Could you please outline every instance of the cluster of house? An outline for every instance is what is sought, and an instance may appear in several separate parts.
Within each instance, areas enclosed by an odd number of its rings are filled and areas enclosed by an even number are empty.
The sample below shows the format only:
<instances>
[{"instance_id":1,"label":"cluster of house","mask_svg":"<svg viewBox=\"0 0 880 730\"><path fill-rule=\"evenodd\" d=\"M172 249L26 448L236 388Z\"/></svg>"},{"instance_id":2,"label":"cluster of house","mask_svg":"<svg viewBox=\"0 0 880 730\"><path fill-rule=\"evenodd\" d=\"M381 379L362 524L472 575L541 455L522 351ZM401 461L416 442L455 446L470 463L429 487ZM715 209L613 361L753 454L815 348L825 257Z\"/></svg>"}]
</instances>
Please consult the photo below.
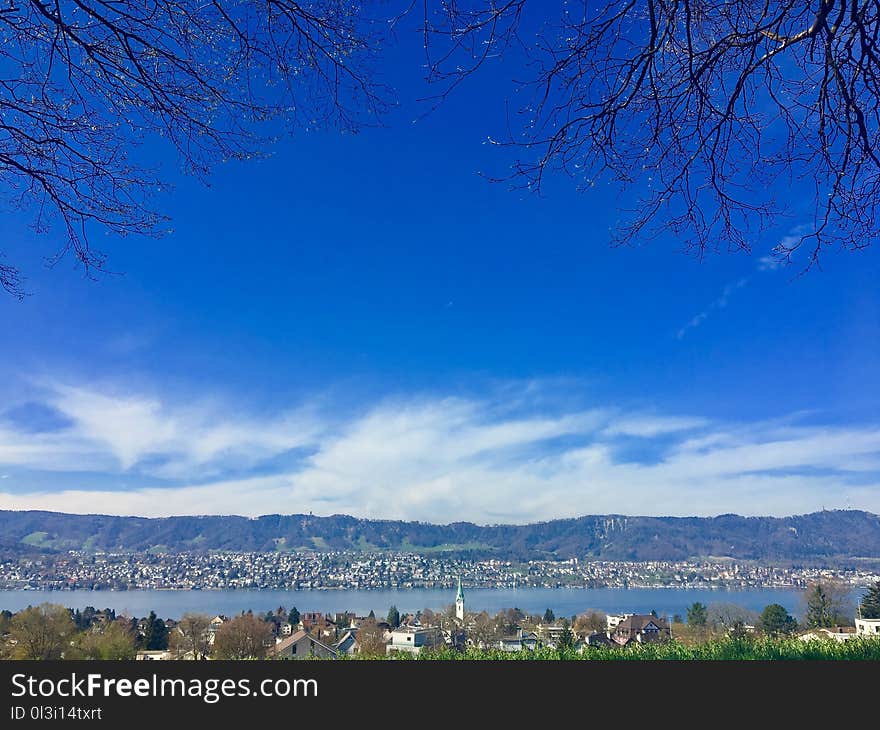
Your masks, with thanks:
<instances>
[{"instance_id":1,"label":"cluster of house","mask_svg":"<svg viewBox=\"0 0 880 730\"><path fill-rule=\"evenodd\" d=\"M489 641L476 641L468 638L468 623L463 620L450 629L423 625L415 617L395 628L386 622L375 623L387 654L400 653L417 655L422 652L442 647L461 648L472 646L483 649L498 649L509 652L535 649L540 646L557 647L566 628L564 624L539 624L532 632L519 628L514 634ZM361 653L362 648L358 639L360 624L368 621L367 617L353 617L350 624L335 641L328 638L333 634L326 616L320 621L292 630L278 637L267 655L276 659L330 658ZM624 646L634 642L640 643L666 640L670 638L670 627L666 621L651 614L643 615L628 614L608 617L608 629L604 632L595 631L583 637L573 637L573 649L582 651L591 646ZM221 621L223 617L217 617L214 621Z\"/></svg>"},{"instance_id":2,"label":"cluster of house","mask_svg":"<svg viewBox=\"0 0 880 730\"><path fill-rule=\"evenodd\" d=\"M274 642L266 654L272 659L335 658L360 654L362 649L358 634L362 625L371 624L388 654L397 652L416 655L424 651L445 647L462 649L469 646L512 652L537 649L542 646L557 648L567 628L563 623L539 624L533 630L517 629L513 634L486 641L469 638L469 624L463 615L451 629L424 625L415 617L407 617L407 622L395 628L384 621L347 614L333 616L316 613L303 613L297 625L286 622L279 623ZM572 637L572 649L581 653L590 647L613 646L666 641L671 638L671 628L666 619L652 614L607 615L605 630ZM830 639L843 642L858 637L880 637L880 619L857 619L854 626L809 629L798 635L801 640ZM137 660L150 660L195 657L175 657L170 650L138 651ZM214 616L208 629L208 644L212 643L217 630L229 619L224 616Z\"/></svg>"},{"instance_id":3,"label":"cluster of house","mask_svg":"<svg viewBox=\"0 0 880 730\"><path fill-rule=\"evenodd\" d=\"M360 633L363 626L370 625L371 651L375 651L377 644L384 647L386 654L402 653L415 655L441 647L462 649L468 646L512 652L537 649L540 645L555 648L565 640L578 653L591 647L614 646L669 641L672 636L671 627L666 618L652 614L633 614L607 615L604 631L595 630L582 636L572 635L569 625L562 623L537 624L534 630L516 629L514 634L489 640L477 639L473 619L466 616L464 592L459 578L455 604L455 621L448 627L422 625L417 616L407 617L401 625L394 626L371 617L358 617L344 612L333 617L319 613L302 613L296 625L288 621L274 621L274 645L268 648L267 656L277 659L334 658L361 653L363 649ZM798 635L803 640L829 638L842 642L857 637L880 637L880 619L865 619L858 617L854 626L811 629ZM208 643L212 644L216 632L228 619L222 615L212 619L208 628ZM170 651L138 652L137 659L172 659ZM750 625L745 630L755 630Z\"/></svg>"},{"instance_id":4,"label":"cluster of house","mask_svg":"<svg viewBox=\"0 0 880 730\"><path fill-rule=\"evenodd\" d=\"M611 646L625 646L635 643L646 643L664 641L671 639L671 628L666 619L652 614L622 614L606 616L606 627L604 631L595 630L583 636L572 636L571 647L579 653L590 647ZM533 632L520 629L512 636L500 638L492 647L507 651L533 650L540 646L556 648L560 645L563 636L568 629L564 624L538 624Z\"/></svg>"},{"instance_id":5,"label":"cluster of house","mask_svg":"<svg viewBox=\"0 0 880 730\"><path fill-rule=\"evenodd\" d=\"M557 647L570 629L563 623L538 624L533 631L517 628L512 635L486 640L471 638L478 633L473 630L472 619L466 616L463 590L459 581L455 604L455 621L448 627L422 625L417 616L407 616L402 624L396 627L373 618L342 614L331 616L318 613L302 613L298 624L283 621L276 624L274 643L266 654L275 659L332 658L362 653L363 649L360 635L362 626L370 625L371 650L376 651L376 644L383 646L387 654L401 653L417 655L424 651L444 647L462 649L471 646L482 649L497 649L510 652L536 649L540 646ZM596 646L624 646L634 642L641 643L668 640L671 636L670 626L666 620L653 614L621 614L607 617L605 631L594 631L584 636L569 636L570 643L577 652ZM173 659L171 651L141 651L136 657L141 660ZM208 643L212 644L216 632L228 619L224 616L215 616L208 627Z\"/></svg>"}]
</instances>

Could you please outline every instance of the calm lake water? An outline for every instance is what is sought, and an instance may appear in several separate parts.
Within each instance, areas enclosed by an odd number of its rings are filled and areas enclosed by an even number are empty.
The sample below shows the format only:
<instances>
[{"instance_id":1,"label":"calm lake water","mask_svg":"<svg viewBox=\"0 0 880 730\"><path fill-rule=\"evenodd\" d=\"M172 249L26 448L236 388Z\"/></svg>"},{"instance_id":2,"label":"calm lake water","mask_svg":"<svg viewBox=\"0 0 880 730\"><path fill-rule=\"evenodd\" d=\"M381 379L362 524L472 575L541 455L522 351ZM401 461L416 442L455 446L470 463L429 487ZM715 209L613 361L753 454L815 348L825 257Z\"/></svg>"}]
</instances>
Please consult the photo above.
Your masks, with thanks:
<instances>
[{"instance_id":1,"label":"calm lake water","mask_svg":"<svg viewBox=\"0 0 880 730\"><path fill-rule=\"evenodd\" d=\"M188 612L234 615L246 609L264 613L282 606L288 609L294 606L300 611L334 612L349 610L363 616L373 609L378 616L384 616L392 604L402 612L414 612L420 609L443 609L454 601L455 592L441 589L377 590L248 590L184 591L151 590L111 591L42 591L0 590L0 609L15 611L47 601L81 609L87 606L114 608L118 612L142 617L154 609L159 617L176 619ZM474 588L465 590L466 606L469 611L486 611L493 613L505 608L517 607L529 613L543 613L548 606L559 616L570 616L591 608L611 613L646 613L654 610L660 615L685 614L687 607L697 600L704 603L729 602L758 612L770 603L779 603L797 617L802 611L802 591L791 588L768 588L741 590L658 588L604 589L528 588L508 589ZM862 593L855 590L854 598Z\"/></svg>"}]
</instances>

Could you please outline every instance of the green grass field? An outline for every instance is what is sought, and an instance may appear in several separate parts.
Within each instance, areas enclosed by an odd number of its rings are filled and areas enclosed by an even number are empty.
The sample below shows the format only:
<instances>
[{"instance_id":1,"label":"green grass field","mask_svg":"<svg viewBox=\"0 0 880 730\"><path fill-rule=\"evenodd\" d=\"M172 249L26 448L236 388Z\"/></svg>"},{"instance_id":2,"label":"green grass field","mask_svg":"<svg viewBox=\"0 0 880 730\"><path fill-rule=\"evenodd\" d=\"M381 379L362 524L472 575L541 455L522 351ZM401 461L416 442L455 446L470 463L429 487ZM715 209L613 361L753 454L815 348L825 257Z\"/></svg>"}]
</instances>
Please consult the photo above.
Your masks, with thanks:
<instances>
[{"instance_id":1,"label":"green grass field","mask_svg":"<svg viewBox=\"0 0 880 730\"><path fill-rule=\"evenodd\" d=\"M581 653L544 648L536 651L509 652L469 650L463 653L446 650L420 655L417 660L500 660L511 661L534 660L614 661L651 660L731 660L735 661L802 660L861 660L880 661L880 639L856 639L843 643L827 640L816 640L807 642L797 639L756 638L752 639L718 639L688 646L673 641L665 644L649 644L615 648L590 648Z\"/></svg>"}]
</instances>

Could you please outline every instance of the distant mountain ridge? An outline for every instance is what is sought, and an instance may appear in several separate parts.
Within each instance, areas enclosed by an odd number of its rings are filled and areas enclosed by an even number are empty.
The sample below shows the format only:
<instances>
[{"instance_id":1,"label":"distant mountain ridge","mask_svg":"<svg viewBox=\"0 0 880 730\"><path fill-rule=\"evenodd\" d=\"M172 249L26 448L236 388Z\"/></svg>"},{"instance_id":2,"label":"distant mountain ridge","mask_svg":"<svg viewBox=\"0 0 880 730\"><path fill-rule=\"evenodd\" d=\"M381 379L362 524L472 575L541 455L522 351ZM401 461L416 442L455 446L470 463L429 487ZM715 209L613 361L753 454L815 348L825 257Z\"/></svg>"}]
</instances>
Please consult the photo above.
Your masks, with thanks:
<instances>
[{"instance_id":1,"label":"distant mountain ridge","mask_svg":"<svg viewBox=\"0 0 880 730\"><path fill-rule=\"evenodd\" d=\"M234 516L190 516L153 518L66 514L40 511L0 511L0 548L7 551L52 552L72 550L198 552L212 550L259 551L292 550L396 550L429 554L522 560L532 559L677 560L712 557L776 561L823 561L831 559L880 558L880 516L863 511L835 510L788 517L746 517L730 514L713 517L657 517L610 515L587 516L521 525L480 525L464 522L441 525L417 522L359 519L351 516L267 515L257 518Z\"/></svg>"}]
</instances>

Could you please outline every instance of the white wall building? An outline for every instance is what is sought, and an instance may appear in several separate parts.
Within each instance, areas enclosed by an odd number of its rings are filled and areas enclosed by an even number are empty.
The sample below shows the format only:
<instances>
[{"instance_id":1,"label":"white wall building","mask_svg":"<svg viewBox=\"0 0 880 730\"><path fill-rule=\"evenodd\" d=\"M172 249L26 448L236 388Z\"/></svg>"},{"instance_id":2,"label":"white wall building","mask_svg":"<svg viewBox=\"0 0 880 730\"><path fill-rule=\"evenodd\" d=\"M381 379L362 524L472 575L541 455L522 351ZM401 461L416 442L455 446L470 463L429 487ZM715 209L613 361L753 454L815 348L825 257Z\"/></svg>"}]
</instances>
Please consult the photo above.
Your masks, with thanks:
<instances>
[{"instance_id":1,"label":"white wall building","mask_svg":"<svg viewBox=\"0 0 880 730\"><path fill-rule=\"evenodd\" d=\"M856 634L859 636L868 636L880 638L880 619L871 619L855 618Z\"/></svg>"},{"instance_id":2,"label":"white wall building","mask_svg":"<svg viewBox=\"0 0 880 730\"><path fill-rule=\"evenodd\" d=\"M136 653L135 659L138 661L167 661L173 659L172 654L169 650L143 650Z\"/></svg>"},{"instance_id":3,"label":"white wall building","mask_svg":"<svg viewBox=\"0 0 880 730\"><path fill-rule=\"evenodd\" d=\"M417 654L442 642L442 638L438 630L433 628L423 628L408 626L402 626L391 632L391 640L386 647L386 653L403 652Z\"/></svg>"},{"instance_id":4,"label":"white wall building","mask_svg":"<svg viewBox=\"0 0 880 730\"><path fill-rule=\"evenodd\" d=\"M845 642L856 637L856 631L851 627L835 627L831 628L817 628L811 629L800 634L798 636L802 641L819 640L825 640L830 639L839 642Z\"/></svg>"},{"instance_id":5,"label":"white wall building","mask_svg":"<svg viewBox=\"0 0 880 730\"><path fill-rule=\"evenodd\" d=\"M610 614L606 616L606 627L608 632L613 632L619 624L632 616L632 613L623 613L625 614L613 615Z\"/></svg>"}]
</instances>

